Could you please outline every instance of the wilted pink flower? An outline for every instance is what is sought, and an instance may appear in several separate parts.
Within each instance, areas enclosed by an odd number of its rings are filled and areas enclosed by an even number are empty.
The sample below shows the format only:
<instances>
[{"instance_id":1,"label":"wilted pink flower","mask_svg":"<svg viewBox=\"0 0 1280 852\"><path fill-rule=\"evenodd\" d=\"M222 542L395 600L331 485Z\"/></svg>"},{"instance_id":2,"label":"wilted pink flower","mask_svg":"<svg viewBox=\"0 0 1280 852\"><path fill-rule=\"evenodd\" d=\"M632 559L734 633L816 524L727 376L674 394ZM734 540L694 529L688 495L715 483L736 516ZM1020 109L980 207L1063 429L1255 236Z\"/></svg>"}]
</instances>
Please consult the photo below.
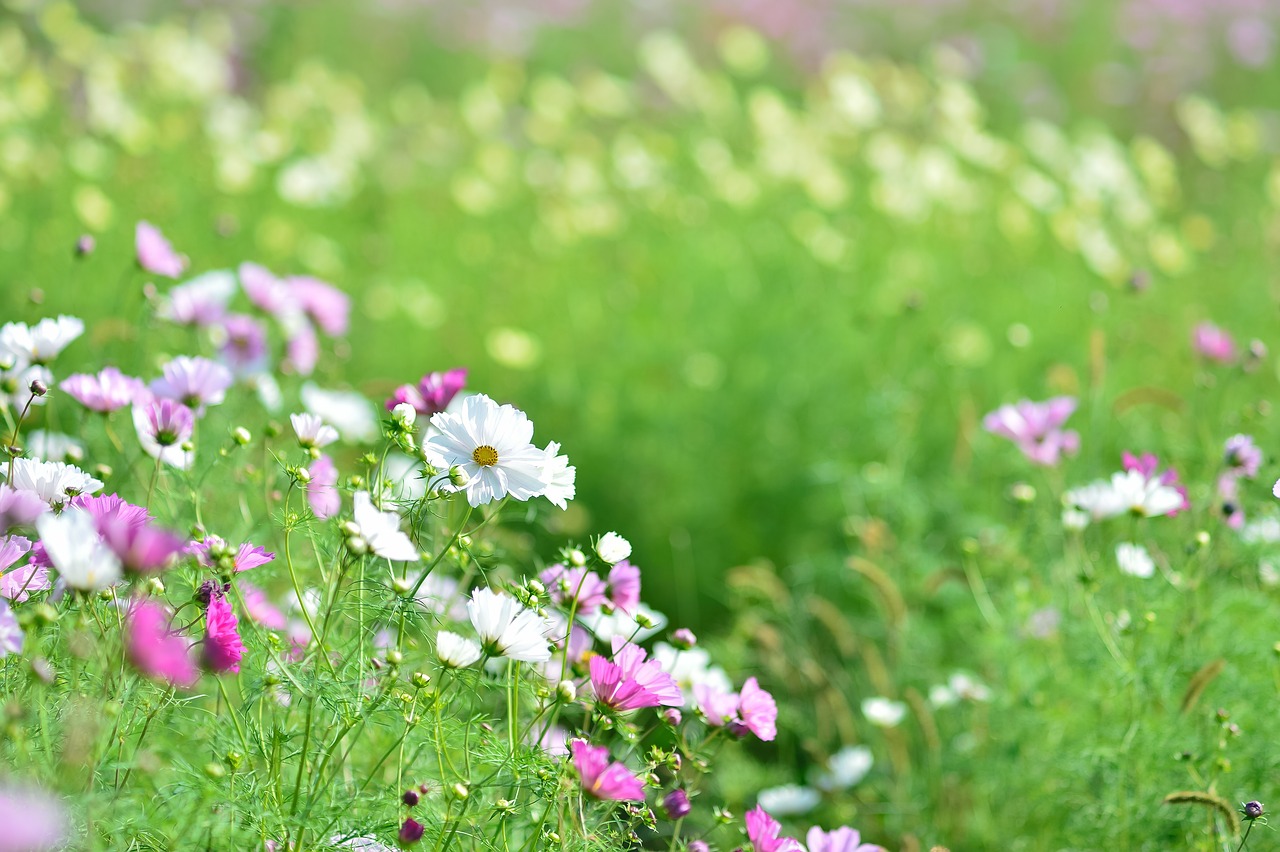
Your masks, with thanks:
<instances>
[{"instance_id":1,"label":"wilted pink flower","mask_svg":"<svg viewBox=\"0 0 1280 852\"><path fill-rule=\"evenodd\" d=\"M608 596L614 606L626 613L633 614L640 604L640 597L641 585L639 568L624 559L613 566L608 576Z\"/></svg>"},{"instance_id":2,"label":"wilted pink flower","mask_svg":"<svg viewBox=\"0 0 1280 852\"><path fill-rule=\"evenodd\" d=\"M805 852L803 845L793 838L787 837L779 837L781 827L779 822L771 817L762 807L758 806L753 810L747 813L745 819L748 837L752 844L755 852Z\"/></svg>"},{"instance_id":3,"label":"wilted pink flower","mask_svg":"<svg viewBox=\"0 0 1280 852\"><path fill-rule=\"evenodd\" d=\"M396 389L393 395L386 403L386 407L389 412L398 404L407 402L415 408L419 415L428 416L445 411L449 404L464 385L467 373L466 368L456 368L443 372L434 372L423 376L417 386L404 385Z\"/></svg>"},{"instance_id":4,"label":"wilted pink flower","mask_svg":"<svg viewBox=\"0 0 1280 852\"><path fill-rule=\"evenodd\" d=\"M1060 428L1075 410L1077 403L1073 397L1061 396L1039 403L1024 399L1014 404L1006 405L986 415L982 424L988 432L1008 438L1033 462L1046 466L1056 465L1063 454L1071 455L1079 450L1079 433Z\"/></svg>"},{"instance_id":5,"label":"wilted pink flower","mask_svg":"<svg viewBox=\"0 0 1280 852\"><path fill-rule=\"evenodd\" d=\"M187 641L170 629L168 611L161 605L148 601L138 601L132 607L126 623L125 638L126 650L132 664L144 674L186 688L194 686L200 675L191 657Z\"/></svg>"},{"instance_id":6,"label":"wilted pink flower","mask_svg":"<svg viewBox=\"0 0 1280 852\"><path fill-rule=\"evenodd\" d=\"M643 782L633 774L620 762L610 762L608 748L593 746L583 739L576 739L569 742L573 762L585 793L598 799L617 801L644 801Z\"/></svg>"},{"instance_id":7,"label":"wilted pink flower","mask_svg":"<svg viewBox=\"0 0 1280 852\"><path fill-rule=\"evenodd\" d=\"M135 247L138 264L147 272L171 278L177 278L186 269L186 261L175 252L169 242L156 227L145 221L141 221L136 225L135 238Z\"/></svg>"},{"instance_id":8,"label":"wilted pink flower","mask_svg":"<svg viewBox=\"0 0 1280 852\"><path fill-rule=\"evenodd\" d=\"M1232 475L1253 478L1257 474L1263 459L1262 451L1258 448L1250 436L1238 433L1227 440L1224 449L1224 461Z\"/></svg>"},{"instance_id":9,"label":"wilted pink flower","mask_svg":"<svg viewBox=\"0 0 1280 852\"><path fill-rule=\"evenodd\" d=\"M316 518L324 519L338 513L341 508L341 497L335 485L338 479L338 471L332 460L327 455L322 455L308 467L312 478L306 485L306 490L308 502Z\"/></svg>"},{"instance_id":10,"label":"wilted pink flower","mask_svg":"<svg viewBox=\"0 0 1280 852\"><path fill-rule=\"evenodd\" d=\"M245 604L246 613L251 620L271 630L283 630L287 625L287 620L282 612L273 605L262 590L246 582L238 581L238 585Z\"/></svg>"},{"instance_id":11,"label":"wilted pink flower","mask_svg":"<svg viewBox=\"0 0 1280 852\"><path fill-rule=\"evenodd\" d=\"M195 416L191 409L180 402L164 398L154 398L134 404L133 413L135 430L143 449L151 456L180 469L188 469L193 461L193 453L184 449L182 445L193 436Z\"/></svg>"},{"instance_id":12,"label":"wilted pink flower","mask_svg":"<svg viewBox=\"0 0 1280 852\"><path fill-rule=\"evenodd\" d=\"M162 378L152 381L150 389L157 397L178 401L190 408L198 416L203 414L205 406L220 404L225 398L225 392L233 383L234 379L227 367L202 357L178 356L164 365Z\"/></svg>"},{"instance_id":13,"label":"wilted pink flower","mask_svg":"<svg viewBox=\"0 0 1280 852\"><path fill-rule=\"evenodd\" d=\"M0 596L19 603L27 600L32 592L41 591L51 588L51 583L48 577L47 567L27 563L9 570L15 563L31 551L32 542L24 537L17 535L0 538Z\"/></svg>"},{"instance_id":14,"label":"wilted pink flower","mask_svg":"<svg viewBox=\"0 0 1280 852\"><path fill-rule=\"evenodd\" d=\"M873 844L861 843L860 833L854 829L844 826L828 832L816 827L811 828L806 837L808 852L884 852L883 847Z\"/></svg>"},{"instance_id":15,"label":"wilted pink flower","mask_svg":"<svg viewBox=\"0 0 1280 852\"><path fill-rule=\"evenodd\" d=\"M262 371L266 367L268 350L266 329L261 322L253 317L242 314L234 314L224 318L221 324L227 338L220 348L221 358L234 372L242 376Z\"/></svg>"},{"instance_id":16,"label":"wilted pink flower","mask_svg":"<svg viewBox=\"0 0 1280 852\"><path fill-rule=\"evenodd\" d=\"M13 786L6 782L0 789L0 826L4 827L0 834L0 852L49 852L63 848L68 836L69 822L65 808L60 799L34 788Z\"/></svg>"},{"instance_id":17,"label":"wilted pink flower","mask_svg":"<svg viewBox=\"0 0 1280 852\"><path fill-rule=\"evenodd\" d=\"M588 615L596 612L607 599L607 586L596 573L583 567L567 568L562 564L557 563L547 568L539 574L540 581L546 585L553 601L567 608L572 607L579 615Z\"/></svg>"},{"instance_id":18,"label":"wilted pink flower","mask_svg":"<svg viewBox=\"0 0 1280 852\"><path fill-rule=\"evenodd\" d=\"M663 670L660 662L655 659L646 660L646 651L635 644L626 644L624 639L618 638L614 640L614 661L610 661L601 655L592 656L589 662L590 679L597 699L600 703L619 711L658 706L682 706L683 694L673 678Z\"/></svg>"},{"instance_id":19,"label":"wilted pink flower","mask_svg":"<svg viewBox=\"0 0 1280 852\"><path fill-rule=\"evenodd\" d=\"M342 291L327 283L308 276L294 276L287 280L294 297L302 309L327 336L337 336L347 333L351 303L350 297Z\"/></svg>"},{"instance_id":20,"label":"wilted pink flower","mask_svg":"<svg viewBox=\"0 0 1280 852\"><path fill-rule=\"evenodd\" d=\"M104 413L115 411L132 403L145 386L141 380L124 375L116 367L106 367L96 375L82 374L75 374L61 382L60 388L89 409Z\"/></svg>"},{"instance_id":21,"label":"wilted pink flower","mask_svg":"<svg viewBox=\"0 0 1280 852\"><path fill-rule=\"evenodd\" d=\"M224 598L214 596L209 602L206 620L206 637L204 643L204 657L206 665L215 672L239 672L239 664L245 649L238 631L238 620L229 602Z\"/></svg>"},{"instance_id":22,"label":"wilted pink flower","mask_svg":"<svg viewBox=\"0 0 1280 852\"><path fill-rule=\"evenodd\" d=\"M1233 339L1226 331L1211 323L1205 322L1196 326L1193 333L1193 345L1197 353L1209 360L1221 363L1228 363L1234 361L1236 357L1236 346Z\"/></svg>"},{"instance_id":23,"label":"wilted pink flower","mask_svg":"<svg viewBox=\"0 0 1280 852\"><path fill-rule=\"evenodd\" d=\"M35 493L25 490L18 490L6 483L0 485L0 534L5 534L15 527L28 527L33 525L37 517L50 510L50 506Z\"/></svg>"},{"instance_id":24,"label":"wilted pink flower","mask_svg":"<svg viewBox=\"0 0 1280 852\"><path fill-rule=\"evenodd\" d=\"M1190 508L1189 498L1185 487L1179 483L1178 473L1171 467L1160 473L1158 457L1151 453L1145 453L1141 456L1136 456L1126 451L1122 454L1123 468L1127 471L1136 471L1142 474L1148 482L1171 487L1181 495L1182 499L1181 505L1167 512L1166 516L1173 516Z\"/></svg>"}]
</instances>

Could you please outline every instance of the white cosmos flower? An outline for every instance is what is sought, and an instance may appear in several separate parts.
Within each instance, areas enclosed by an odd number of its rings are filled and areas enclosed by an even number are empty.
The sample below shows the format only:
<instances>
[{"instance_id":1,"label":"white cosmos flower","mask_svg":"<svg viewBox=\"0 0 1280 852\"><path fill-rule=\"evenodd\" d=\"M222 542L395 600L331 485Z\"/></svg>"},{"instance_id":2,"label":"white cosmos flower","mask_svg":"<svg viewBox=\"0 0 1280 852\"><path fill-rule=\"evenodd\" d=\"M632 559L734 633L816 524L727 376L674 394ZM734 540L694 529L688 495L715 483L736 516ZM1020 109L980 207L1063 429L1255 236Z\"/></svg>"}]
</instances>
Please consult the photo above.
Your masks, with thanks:
<instances>
[{"instance_id":1,"label":"white cosmos flower","mask_svg":"<svg viewBox=\"0 0 1280 852\"><path fill-rule=\"evenodd\" d=\"M548 620L522 605L508 594L481 587L474 591L467 605L468 614L485 650L494 655L527 662L545 662L551 658L550 646L546 634L550 626Z\"/></svg>"},{"instance_id":2,"label":"white cosmos flower","mask_svg":"<svg viewBox=\"0 0 1280 852\"><path fill-rule=\"evenodd\" d=\"M871 750L864 746L846 746L831 756L826 770L813 775L813 783L820 789L829 791L847 789L856 785L865 777L872 767L874 762Z\"/></svg>"},{"instance_id":3,"label":"white cosmos flower","mask_svg":"<svg viewBox=\"0 0 1280 852\"><path fill-rule=\"evenodd\" d=\"M75 463L84 458L84 447L80 442L68 435L42 430L32 430L24 440L24 449L30 458L42 461L60 461Z\"/></svg>"},{"instance_id":4,"label":"white cosmos flower","mask_svg":"<svg viewBox=\"0 0 1280 852\"><path fill-rule=\"evenodd\" d=\"M55 318L43 318L33 327L21 322L6 323L0 330L0 356L8 352L16 362L22 364L46 364L58 356L64 348L81 335L85 328L83 322L75 317L63 315Z\"/></svg>"},{"instance_id":5,"label":"white cosmos flower","mask_svg":"<svg viewBox=\"0 0 1280 852\"><path fill-rule=\"evenodd\" d=\"M474 507L509 496L522 501L544 494L549 484L546 478L547 454L532 444L533 425L524 413L510 405L499 405L486 395L475 395L465 399L457 412L441 412L432 416L431 423L438 431L425 440L423 447L432 463L443 470L458 466L468 478L464 488L469 504Z\"/></svg>"},{"instance_id":6,"label":"white cosmos flower","mask_svg":"<svg viewBox=\"0 0 1280 852\"><path fill-rule=\"evenodd\" d=\"M25 458L13 459L11 486L18 490L34 493L51 506L56 508L66 503L69 498L81 494L93 494L103 487L103 483L76 467L62 462L39 461ZM8 465L0 466L0 474L7 470Z\"/></svg>"},{"instance_id":7,"label":"white cosmos flower","mask_svg":"<svg viewBox=\"0 0 1280 852\"><path fill-rule=\"evenodd\" d=\"M36 527L49 560L67 585L72 588L89 591L103 590L122 579L121 562L99 536L94 519L88 511L72 507L59 514L44 514L37 519Z\"/></svg>"},{"instance_id":8,"label":"white cosmos flower","mask_svg":"<svg viewBox=\"0 0 1280 852\"><path fill-rule=\"evenodd\" d=\"M811 811L821 802L821 795L817 790L807 787L794 784L787 784L776 787L759 790L756 803L774 817L798 815Z\"/></svg>"},{"instance_id":9,"label":"white cosmos flower","mask_svg":"<svg viewBox=\"0 0 1280 852\"><path fill-rule=\"evenodd\" d=\"M380 433L373 405L363 396L354 392L323 389L308 381L301 389L301 400L308 413L318 416L335 428L343 439L355 443L365 443L375 441Z\"/></svg>"},{"instance_id":10,"label":"white cosmos flower","mask_svg":"<svg viewBox=\"0 0 1280 852\"><path fill-rule=\"evenodd\" d=\"M547 485L544 495L549 501L561 509L565 509L567 502L575 497L576 468L570 465L568 456L559 454L560 444L556 442L550 442L545 451L546 466L544 470L544 478Z\"/></svg>"},{"instance_id":11,"label":"white cosmos flower","mask_svg":"<svg viewBox=\"0 0 1280 852\"><path fill-rule=\"evenodd\" d=\"M29 365L24 362L5 361L0 358L0 406L6 407L15 412L20 412L29 404L35 406L44 405L49 398L48 394L42 396L34 394L31 390L31 386L34 381L39 381L51 389L54 385L54 377L50 370L40 365Z\"/></svg>"},{"instance_id":12,"label":"white cosmos flower","mask_svg":"<svg viewBox=\"0 0 1280 852\"><path fill-rule=\"evenodd\" d=\"M1148 552L1142 545L1125 542L1116 545L1116 558L1121 571L1127 574L1142 578L1148 578L1154 575L1155 569L1154 563Z\"/></svg>"},{"instance_id":13,"label":"white cosmos flower","mask_svg":"<svg viewBox=\"0 0 1280 852\"><path fill-rule=\"evenodd\" d=\"M469 666L481 658L482 652L480 645L474 641L448 631L440 631L437 636L436 654L440 662L448 668L463 668Z\"/></svg>"},{"instance_id":14,"label":"white cosmos flower","mask_svg":"<svg viewBox=\"0 0 1280 852\"><path fill-rule=\"evenodd\" d=\"M871 723L880 727L896 727L903 719L907 711L906 705L902 702L896 701L883 697L874 697L863 700L861 707L863 714Z\"/></svg>"},{"instance_id":15,"label":"white cosmos flower","mask_svg":"<svg viewBox=\"0 0 1280 852\"><path fill-rule=\"evenodd\" d=\"M1086 513L1095 521L1128 513L1142 517L1162 516L1183 506L1183 496L1175 489L1162 483L1157 479L1149 479L1139 470L1128 470L1113 474L1110 480L1101 480L1067 492L1064 499L1068 505Z\"/></svg>"},{"instance_id":16,"label":"white cosmos flower","mask_svg":"<svg viewBox=\"0 0 1280 852\"><path fill-rule=\"evenodd\" d=\"M333 426L327 425L321 417L315 414L307 413L294 413L289 415L291 423L297 437L299 445L305 448L322 448L338 440L340 435Z\"/></svg>"},{"instance_id":17,"label":"white cosmos flower","mask_svg":"<svg viewBox=\"0 0 1280 852\"><path fill-rule=\"evenodd\" d=\"M394 561L418 561L419 554L409 537L400 528L400 516L395 511L379 511L373 504L368 492L361 491L354 493L354 521L373 554Z\"/></svg>"},{"instance_id":18,"label":"white cosmos flower","mask_svg":"<svg viewBox=\"0 0 1280 852\"><path fill-rule=\"evenodd\" d=\"M605 562L612 565L629 558L633 549L628 541L617 533L611 531L600 537L595 546L596 554Z\"/></svg>"}]
</instances>

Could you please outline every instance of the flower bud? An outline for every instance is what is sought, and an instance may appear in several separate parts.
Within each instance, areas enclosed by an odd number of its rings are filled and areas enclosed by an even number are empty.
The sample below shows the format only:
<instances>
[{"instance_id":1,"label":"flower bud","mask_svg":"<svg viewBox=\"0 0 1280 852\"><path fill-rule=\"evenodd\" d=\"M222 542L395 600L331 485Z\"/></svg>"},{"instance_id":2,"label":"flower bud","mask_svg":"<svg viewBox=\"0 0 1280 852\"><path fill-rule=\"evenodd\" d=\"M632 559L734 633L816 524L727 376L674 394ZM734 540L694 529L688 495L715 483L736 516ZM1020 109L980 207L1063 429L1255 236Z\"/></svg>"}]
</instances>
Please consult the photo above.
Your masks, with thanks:
<instances>
[{"instance_id":1,"label":"flower bud","mask_svg":"<svg viewBox=\"0 0 1280 852\"><path fill-rule=\"evenodd\" d=\"M353 521L345 521L341 523L339 528L341 533L346 537L351 537L360 535L360 529Z\"/></svg>"},{"instance_id":2,"label":"flower bud","mask_svg":"<svg viewBox=\"0 0 1280 852\"><path fill-rule=\"evenodd\" d=\"M687 628L679 628L672 633L672 643L679 649L684 650L688 650L696 646L697 642L696 636L692 631Z\"/></svg>"},{"instance_id":3,"label":"flower bud","mask_svg":"<svg viewBox=\"0 0 1280 852\"><path fill-rule=\"evenodd\" d=\"M611 565L628 559L632 551L631 543L615 532L611 531L601 536L595 544L596 555L603 561Z\"/></svg>"},{"instance_id":4,"label":"flower bud","mask_svg":"<svg viewBox=\"0 0 1280 852\"><path fill-rule=\"evenodd\" d=\"M300 484L305 485L311 482L312 477L308 468L300 466L291 471L294 479Z\"/></svg>"},{"instance_id":5,"label":"flower bud","mask_svg":"<svg viewBox=\"0 0 1280 852\"><path fill-rule=\"evenodd\" d=\"M401 844L409 845L418 843L422 838L425 831L425 827L412 818L406 818L399 831L398 838Z\"/></svg>"},{"instance_id":6,"label":"flower bud","mask_svg":"<svg viewBox=\"0 0 1280 852\"><path fill-rule=\"evenodd\" d=\"M361 536L350 536L345 540L345 544L348 550L354 555L361 556L369 552L369 547L367 541Z\"/></svg>"},{"instance_id":7,"label":"flower bud","mask_svg":"<svg viewBox=\"0 0 1280 852\"><path fill-rule=\"evenodd\" d=\"M568 553L568 560L573 567L583 567L586 563L586 557L582 550L575 548Z\"/></svg>"},{"instance_id":8,"label":"flower bud","mask_svg":"<svg viewBox=\"0 0 1280 852\"><path fill-rule=\"evenodd\" d=\"M448 476L450 482L454 487L459 488L465 487L469 482L469 475L459 466L455 465L449 468Z\"/></svg>"},{"instance_id":9,"label":"flower bud","mask_svg":"<svg viewBox=\"0 0 1280 852\"><path fill-rule=\"evenodd\" d=\"M85 257L93 253L96 243L93 236L86 234L79 237L75 243L74 252L77 257Z\"/></svg>"},{"instance_id":10,"label":"flower bud","mask_svg":"<svg viewBox=\"0 0 1280 852\"><path fill-rule=\"evenodd\" d=\"M469 795L469 787L463 783L459 782L452 785L451 789L454 795L459 799L466 799Z\"/></svg>"},{"instance_id":11,"label":"flower bud","mask_svg":"<svg viewBox=\"0 0 1280 852\"><path fill-rule=\"evenodd\" d=\"M417 413L416 409L411 404L407 403L400 403L393 407L391 414L393 422L401 429L407 432L412 430L416 421Z\"/></svg>"},{"instance_id":12,"label":"flower bud","mask_svg":"<svg viewBox=\"0 0 1280 852\"><path fill-rule=\"evenodd\" d=\"M401 652L392 648L386 655L387 664L394 666L399 666L403 661L403 656Z\"/></svg>"},{"instance_id":13,"label":"flower bud","mask_svg":"<svg viewBox=\"0 0 1280 852\"><path fill-rule=\"evenodd\" d=\"M421 689L426 688L431 681L431 677L427 674L420 671L415 671L411 677L411 682L416 688Z\"/></svg>"},{"instance_id":14,"label":"flower bud","mask_svg":"<svg viewBox=\"0 0 1280 852\"><path fill-rule=\"evenodd\" d=\"M409 807L414 807L419 803L420 797L417 791L413 789L409 789L404 792L402 796L402 800L405 805Z\"/></svg>"},{"instance_id":15,"label":"flower bud","mask_svg":"<svg viewBox=\"0 0 1280 852\"><path fill-rule=\"evenodd\" d=\"M1264 812L1264 807L1262 803L1256 800L1245 803L1243 810L1244 817L1248 820L1255 820L1261 817Z\"/></svg>"},{"instance_id":16,"label":"flower bud","mask_svg":"<svg viewBox=\"0 0 1280 852\"><path fill-rule=\"evenodd\" d=\"M251 442L252 438L251 433L245 428L241 426L237 426L232 430L231 435L233 442L240 446L246 446Z\"/></svg>"},{"instance_id":17,"label":"flower bud","mask_svg":"<svg viewBox=\"0 0 1280 852\"><path fill-rule=\"evenodd\" d=\"M570 680L561 680L557 686L557 695L562 702L571 703L576 700L577 694L576 685Z\"/></svg>"},{"instance_id":18,"label":"flower bud","mask_svg":"<svg viewBox=\"0 0 1280 852\"><path fill-rule=\"evenodd\" d=\"M48 387L45 383L38 379L35 379L30 382L29 389L30 393L38 397L44 397L48 392Z\"/></svg>"},{"instance_id":19,"label":"flower bud","mask_svg":"<svg viewBox=\"0 0 1280 852\"><path fill-rule=\"evenodd\" d=\"M413 582L407 578L403 577L395 577L392 582L392 590L399 596L405 596L413 589Z\"/></svg>"},{"instance_id":20,"label":"flower bud","mask_svg":"<svg viewBox=\"0 0 1280 852\"><path fill-rule=\"evenodd\" d=\"M693 810L686 792L680 788L676 788L667 794L662 801L662 806L669 819L678 820L687 816Z\"/></svg>"},{"instance_id":21,"label":"flower bud","mask_svg":"<svg viewBox=\"0 0 1280 852\"><path fill-rule=\"evenodd\" d=\"M676 708L667 708L662 711L662 718L671 726L676 727L680 725L682 721L682 714L680 710Z\"/></svg>"}]
</instances>

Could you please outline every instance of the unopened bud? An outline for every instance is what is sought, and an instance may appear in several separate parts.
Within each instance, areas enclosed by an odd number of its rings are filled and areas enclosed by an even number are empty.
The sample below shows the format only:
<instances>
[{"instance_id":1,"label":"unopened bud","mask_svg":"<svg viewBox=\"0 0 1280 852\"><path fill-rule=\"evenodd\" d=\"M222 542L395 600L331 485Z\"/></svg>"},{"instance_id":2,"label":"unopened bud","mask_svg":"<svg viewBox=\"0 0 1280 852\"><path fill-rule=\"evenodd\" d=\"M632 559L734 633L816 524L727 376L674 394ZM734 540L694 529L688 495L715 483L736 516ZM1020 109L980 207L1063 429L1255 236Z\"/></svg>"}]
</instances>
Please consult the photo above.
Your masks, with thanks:
<instances>
[{"instance_id":1,"label":"unopened bud","mask_svg":"<svg viewBox=\"0 0 1280 852\"><path fill-rule=\"evenodd\" d=\"M389 665L398 666L403 662L403 656L401 652L392 648L386 655L386 660Z\"/></svg>"},{"instance_id":2,"label":"unopened bud","mask_svg":"<svg viewBox=\"0 0 1280 852\"><path fill-rule=\"evenodd\" d=\"M85 257L94 252L96 243L94 237L87 234L79 237L75 243L74 252L77 257Z\"/></svg>"},{"instance_id":3,"label":"unopened bud","mask_svg":"<svg viewBox=\"0 0 1280 852\"><path fill-rule=\"evenodd\" d=\"M42 381L38 379L33 379L29 386L29 390L34 396L41 397L45 396L48 392L48 386Z\"/></svg>"},{"instance_id":4,"label":"unopened bud","mask_svg":"<svg viewBox=\"0 0 1280 852\"><path fill-rule=\"evenodd\" d=\"M417 413L416 409L411 404L407 403L400 403L393 407L391 414L392 419L396 425L405 431L411 431L416 421Z\"/></svg>"},{"instance_id":5,"label":"unopened bud","mask_svg":"<svg viewBox=\"0 0 1280 852\"><path fill-rule=\"evenodd\" d=\"M557 694L561 701L567 703L571 703L576 700L577 694L576 685L570 680L561 680L557 686Z\"/></svg>"},{"instance_id":6,"label":"unopened bud","mask_svg":"<svg viewBox=\"0 0 1280 852\"><path fill-rule=\"evenodd\" d=\"M669 724L674 727L680 726L682 720L682 714L680 710L675 708L666 708L662 713L663 719Z\"/></svg>"},{"instance_id":7,"label":"unopened bud","mask_svg":"<svg viewBox=\"0 0 1280 852\"><path fill-rule=\"evenodd\" d=\"M246 428L237 426L232 430L231 435L233 442L240 446L246 446L251 442L252 438L251 434Z\"/></svg>"},{"instance_id":8,"label":"unopened bud","mask_svg":"<svg viewBox=\"0 0 1280 852\"><path fill-rule=\"evenodd\" d=\"M420 671L415 671L411 677L411 682L417 689L422 689L427 687L431 680L430 675Z\"/></svg>"},{"instance_id":9,"label":"unopened bud","mask_svg":"<svg viewBox=\"0 0 1280 852\"><path fill-rule=\"evenodd\" d=\"M463 783L459 782L452 785L451 790L456 797L460 799L466 799L469 795L469 787Z\"/></svg>"},{"instance_id":10,"label":"unopened bud","mask_svg":"<svg viewBox=\"0 0 1280 852\"><path fill-rule=\"evenodd\" d=\"M672 633L672 641L675 646L682 650L687 650L693 648L697 643L696 635L692 631L687 628L679 628Z\"/></svg>"},{"instance_id":11,"label":"unopened bud","mask_svg":"<svg viewBox=\"0 0 1280 852\"><path fill-rule=\"evenodd\" d=\"M357 535L346 538L345 542L347 549L353 554L358 556L367 554L369 550L368 542L361 536Z\"/></svg>"},{"instance_id":12,"label":"unopened bud","mask_svg":"<svg viewBox=\"0 0 1280 852\"><path fill-rule=\"evenodd\" d=\"M1243 808L1243 814L1246 819L1251 821L1260 818L1264 812L1264 807L1262 803L1257 801L1246 802Z\"/></svg>"},{"instance_id":13,"label":"unopened bud","mask_svg":"<svg viewBox=\"0 0 1280 852\"><path fill-rule=\"evenodd\" d=\"M407 578L401 577L395 577L392 582L392 590L399 596L407 596L412 590L414 583Z\"/></svg>"}]
</instances>

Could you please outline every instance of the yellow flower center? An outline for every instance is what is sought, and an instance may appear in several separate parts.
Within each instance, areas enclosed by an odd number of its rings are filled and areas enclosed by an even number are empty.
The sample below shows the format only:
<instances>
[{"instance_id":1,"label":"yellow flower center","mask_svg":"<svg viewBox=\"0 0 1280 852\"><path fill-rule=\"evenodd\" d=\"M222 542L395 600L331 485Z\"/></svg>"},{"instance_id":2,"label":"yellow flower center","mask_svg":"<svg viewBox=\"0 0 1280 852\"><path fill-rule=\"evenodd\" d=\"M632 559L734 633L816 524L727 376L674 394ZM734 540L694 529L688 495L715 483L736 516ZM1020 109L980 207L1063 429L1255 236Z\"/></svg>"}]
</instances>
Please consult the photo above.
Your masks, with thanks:
<instances>
[{"instance_id":1,"label":"yellow flower center","mask_svg":"<svg viewBox=\"0 0 1280 852\"><path fill-rule=\"evenodd\" d=\"M495 448L487 445L483 445L478 447L473 451L472 456L474 462L481 466L491 466L496 465L499 459L498 453Z\"/></svg>"}]
</instances>

